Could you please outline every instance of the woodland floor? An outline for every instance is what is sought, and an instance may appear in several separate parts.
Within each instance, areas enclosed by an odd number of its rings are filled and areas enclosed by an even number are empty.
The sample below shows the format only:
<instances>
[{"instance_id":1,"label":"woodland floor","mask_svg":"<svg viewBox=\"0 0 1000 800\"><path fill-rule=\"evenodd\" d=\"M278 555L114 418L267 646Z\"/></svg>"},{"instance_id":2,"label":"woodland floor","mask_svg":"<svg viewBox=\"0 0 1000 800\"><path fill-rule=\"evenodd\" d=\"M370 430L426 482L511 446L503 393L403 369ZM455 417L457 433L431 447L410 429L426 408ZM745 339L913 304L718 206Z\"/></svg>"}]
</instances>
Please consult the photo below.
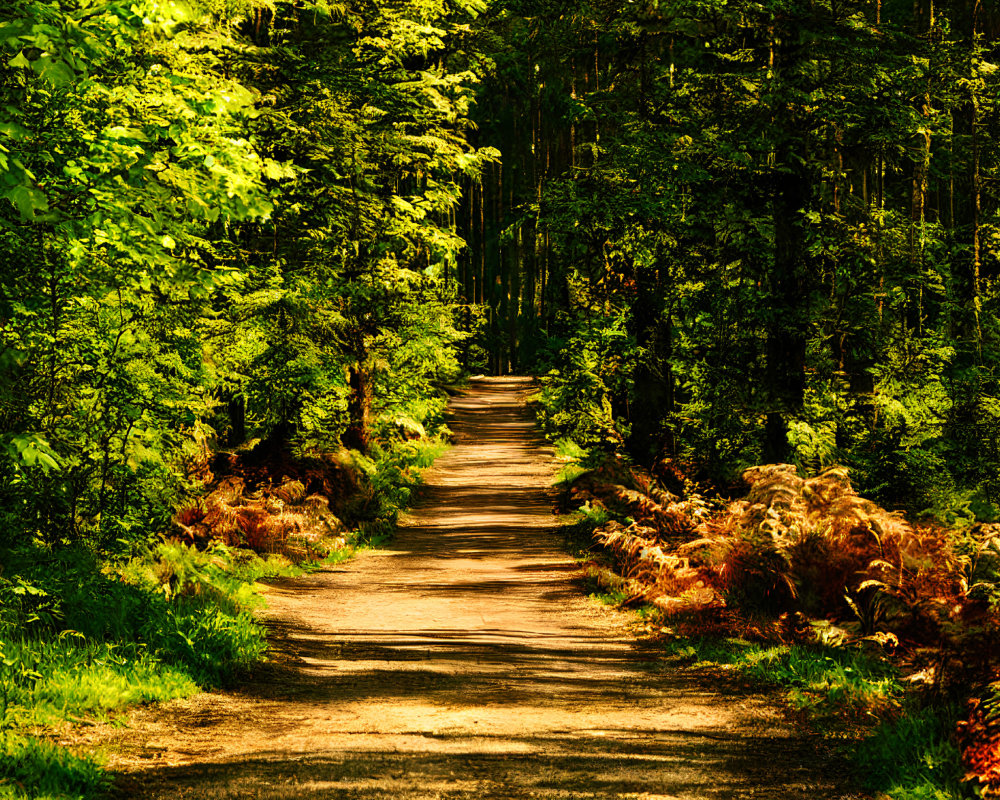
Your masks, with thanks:
<instances>
[{"instance_id":1,"label":"woodland floor","mask_svg":"<svg viewBox=\"0 0 1000 800\"><path fill-rule=\"evenodd\" d=\"M330 798L414 800L474 798L584 798L828 800L853 797L843 785L846 770L826 744L786 719L773 699L663 665L653 645L634 638L620 616L585 598L573 580L579 570L563 550L551 508L552 457L537 436L523 400L530 385L526 379L480 379L451 406L458 444L426 474L428 489L388 549L364 552L348 563L270 587L267 619L273 631L273 659L237 692L207 694L131 713L127 728L92 730L89 742L105 747L121 798Z\"/></svg>"}]
</instances>

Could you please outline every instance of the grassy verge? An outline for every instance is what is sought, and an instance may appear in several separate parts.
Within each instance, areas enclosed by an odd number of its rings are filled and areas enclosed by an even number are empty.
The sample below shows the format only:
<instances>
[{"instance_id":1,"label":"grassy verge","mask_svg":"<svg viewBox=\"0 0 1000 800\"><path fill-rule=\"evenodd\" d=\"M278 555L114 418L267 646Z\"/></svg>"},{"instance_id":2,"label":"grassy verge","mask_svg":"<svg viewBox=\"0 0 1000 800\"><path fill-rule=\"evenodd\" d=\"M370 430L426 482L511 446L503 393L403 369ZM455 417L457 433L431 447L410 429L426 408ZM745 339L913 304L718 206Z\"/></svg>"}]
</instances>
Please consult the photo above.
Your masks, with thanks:
<instances>
[{"instance_id":1,"label":"grassy verge","mask_svg":"<svg viewBox=\"0 0 1000 800\"><path fill-rule=\"evenodd\" d=\"M350 546L377 546L388 541L393 534L400 511L411 505L422 482L421 473L451 447L444 439L432 438L401 442L389 447L374 447L368 456L355 456L357 467L365 477L365 484L352 501L348 511L353 527L349 542Z\"/></svg>"},{"instance_id":2,"label":"grassy verge","mask_svg":"<svg viewBox=\"0 0 1000 800\"><path fill-rule=\"evenodd\" d=\"M665 641L665 652L677 661L694 666L722 666L756 683L784 688L789 707L797 711L805 711L818 720L859 724L879 718L896 716L903 699L903 690L897 670L883 658L856 648L840 648L818 645L794 645L760 643L725 637L698 639L671 637Z\"/></svg>"},{"instance_id":3,"label":"grassy verge","mask_svg":"<svg viewBox=\"0 0 1000 800\"><path fill-rule=\"evenodd\" d=\"M6 731L0 737L0 797L4 800L63 800L100 797L107 791L108 782L99 761L93 757L77 755L46 740Z\"/></svg>"},{"instance_id":4,"label":"grassy verge","mask_svg":"<svg viewBox=\"0 0 1000 800\"><path fill-rule=\"evenodd\" d=\"M959 751L953 736L958 715L957 707L942 704L920 707L913 703L894 719L883 723L854 748L853 761L857 774L862 775L868 787L891 800L946 800L975 796L961 781L962 774Z\"/></svg>"},{"instance_id":5,"label":"grassy verge","mask_svg":"<svg viewBox=\"0 0 1000 800\"><path fill-rule=\"evenodd\" d=\"M959 751L954 736L958 708L939 701L933 702L905 690L897 666L878 654L854 647L835 647L816 645L775 645L730 638L691 639L673 636L665 641L665 654L689 668L728 669L757 686L780 687L790 708L804 713L816 728L842 743L848 751L856 782L882 800L954 800L970 796L963 786Z\"/></svg>"},{"instance_id":6,"label":"grassy verge","mask_svg":"<svg viewBox=\"0 0 1000 800\"><path fill-rule=\"evenodd\" d=\"M72 752L55 744L55 737L69 725L107 721L130 706L188 696L207 686L222 685L263 657L266 647L263 628L253 620L252 609L261 601L250 580L253 574L279 570L279 564L239 557L221 546L205 551L165 542L142 556L114 565L99 562L83 547L44 552L23 550L5 554L5 564L17 578L0 580L0 602L3 610L0 625L0 797L33 798L95 798L103 795L106 783L98 756Z\"/></svg>"},{"instance_id":7,"label":"grassy verge","mask_svg":"<svg viewBox=\"0 0 1000 800\"><path fill-rule=\"evenodd\" d=\"M3 572L0 582L0 800L90 800L104 796L109 788L99 755L59 747L57 739L69 726L111 721L128 707L189 696L204 688L229 685L266 657L266 632L253 615L264 600L255 582L265 578L291 576L349 558L357 549L379 545L391 535L399 511L408 505L421 481L420 472L449 447L439 439L398 443L357 458L364 478L351 506L351 529L340 537L323 562L296 564L279 555L264 556L216 543L202 549L171 541L152 543L144 553L127 558L100 558L86 544L60 548L26 547L0 554Z\"/></svg>"}]
</instances>

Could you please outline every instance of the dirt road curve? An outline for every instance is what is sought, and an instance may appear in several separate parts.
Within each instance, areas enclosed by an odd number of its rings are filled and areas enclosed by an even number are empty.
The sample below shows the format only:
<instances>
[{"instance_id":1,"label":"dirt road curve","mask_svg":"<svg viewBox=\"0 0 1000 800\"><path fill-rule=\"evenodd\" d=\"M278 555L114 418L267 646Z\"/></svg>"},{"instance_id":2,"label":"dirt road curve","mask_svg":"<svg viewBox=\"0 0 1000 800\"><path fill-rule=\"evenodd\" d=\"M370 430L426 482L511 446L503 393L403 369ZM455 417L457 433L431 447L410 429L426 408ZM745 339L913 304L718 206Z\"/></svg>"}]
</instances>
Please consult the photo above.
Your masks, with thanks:
<instances>
[{"instance_id":1,"label":"dirt road curve","mask_svg":"<svg viewBox=\"0 0 1000 800\"><path fill-rule=\"evenodd\" d=\"M512 378L480 380L452 405L458 444L428 474L429 491L388 550L364 553L351 562L272 589L268 613L280 657L239 693L206 695L134 715L133 730L113 758L122 797L413 800L476 798L585 798L825 800L847 797L832 781L839 769L812 742L797 735L763 699L709 690L693 679L658 666L654 651L635 644L608 614L586 599L571 582L575 566L561 551L546 492L553 469L521 401L529 383Z\"/></svg>"}]
</instances>

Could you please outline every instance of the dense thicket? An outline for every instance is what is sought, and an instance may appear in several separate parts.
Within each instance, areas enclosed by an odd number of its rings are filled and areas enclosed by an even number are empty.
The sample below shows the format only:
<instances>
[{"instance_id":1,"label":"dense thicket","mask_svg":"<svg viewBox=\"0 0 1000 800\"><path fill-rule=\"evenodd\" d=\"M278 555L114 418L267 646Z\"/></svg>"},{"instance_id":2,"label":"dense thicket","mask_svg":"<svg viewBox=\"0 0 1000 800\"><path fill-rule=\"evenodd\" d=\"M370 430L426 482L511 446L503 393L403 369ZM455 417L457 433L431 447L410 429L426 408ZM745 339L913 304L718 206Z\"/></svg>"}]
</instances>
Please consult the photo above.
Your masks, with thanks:
<instances>
[{"instance_id":1,"label":"dense thicket","mask_svg":"<svg viewBox=\"0 0 1000 800\"><path fill-rule=\"evenodd\" d=\"M640 463L669 460L693 474L725 482L755 462L791 461L809 470L846 462L861 492L951 519L994 516L1000 488L997 295L996 14L978 2L932 3L487 3L428 0L391 3L276 2L130 3L87 0L57 4L16 0L3 9L0 132L3 262L0 278L0 485L6 541L89 539L107 547L164 526L206 452L257 437L292 442L304 452L368 447L371 436L406 417L421 423L439 408L432 386L466 368L548 371L543 402L553 434L629 451Z\"/></svg>"},{"instance_id":2,"label":"dense thicket","mask_svg":"<svg viewBox=\"0 0 1000 800\"><path fill-rule=\"evenodd\" d=\"M342 444L362 451L401 418L418 426L442 409L433 387L456 376L453 279L448 279L460 245L451 223L462 177L475 178L492 151L475 151L466 141L474 61L466 51L468 24L480 9L477 1L330 4L325 2L148 2L15 0L0 10L0 236L4 255L0 282L0 543L87 541L109 550L162 530L212 449L257 438L292 444L299 453L336 450Z\"/></svg>"},{"instance_id":3,"label":"dense thicket","mask_svg":"<svg viewBox=\"0 0 1000 800\"><path fill-rule=\"evenodd\" d=\"M518 3L492 7L489 26L496 67L485 82L476 111L480 141L499 147L504 158L467 189L458 229L472 244L460 268L464 297L486 304L489 363L494 370L550 369L545 401L553 431L586 443L625 447L642 462L669 458L697 475L725 482L751 463L791 461L809 470L846 462L863 493L919 510L931 507L949 519L993 516L1000 496L997 294L997 15L984 3L809 2Z\"/></svg>"}]
</instances>

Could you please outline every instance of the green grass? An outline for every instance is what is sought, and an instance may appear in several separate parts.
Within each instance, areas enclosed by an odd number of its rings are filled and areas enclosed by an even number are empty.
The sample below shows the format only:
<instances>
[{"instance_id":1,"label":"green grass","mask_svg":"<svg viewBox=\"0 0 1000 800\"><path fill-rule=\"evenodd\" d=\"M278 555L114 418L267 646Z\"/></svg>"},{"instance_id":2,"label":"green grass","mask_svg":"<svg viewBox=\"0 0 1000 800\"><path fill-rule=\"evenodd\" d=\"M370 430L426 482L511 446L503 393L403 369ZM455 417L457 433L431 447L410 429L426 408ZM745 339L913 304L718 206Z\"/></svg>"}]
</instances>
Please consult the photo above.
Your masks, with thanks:
<instances>
[{"instance_id":1,"label":"green grass","mask_svg":"<svg viewBox=\"0 0 1000 800\"><path fill-rule=\"evenodd\" d=\"M90 800L104 797L109 787L109 781L99 760L93 756L80 755L41 739L8 731L0 731L0 800Z\"/></svg>"},{"instance_id":2,"label":"green grass","mask_svg":"<svg viewBox=\"0 0 1000 800\"><path fill-rule=\"evenodd\" d=\"M294 564L282 556L263 557L219 545L200 550L174 542L162 542L127 562L103 563L86 547L52 550L27 548L2 554L5 575L0 577L0 800L87 800L103 796L108 785L98 758L76 754L29 733L66 723L109 720L129 706L189 696L204 687L225 685L266 656L265 631L252 614L263 601L255 582L266 578L298 576L323 564ZM361 459L367 487L358 501L356 529L347 537L348 547L333 551L323 563L340 563L362 547L376 546L391 537L399 511L410 503L413 490L421 484L421 472L450 447L444 440L398 442Z\"/></svg>"},{"instance_id":3,"label":"green grass","mask_svg":"<svg viewBox=\"0 0 1000 800\"><path fill-rule=\"evenodd\" d=\"M612 518L609 512L602 508L595 508L586 504L571 515L564 516L561 531L564 537L566 547L576 559L593 559L595 554L592 548L594 544L593 535L594 531Z\"/></svg>"},{"instance_id":4,"label":"green grass","mask_svg":"<svg viewBox=\"0 0 1000 800\"><path fill-rule=\"evenodd\" d=\"M852 647L759 644L733 638L674 639L666 643L667 654L694 667L724 666L757 683L784 688L790 707L807 713L823 728L846 733L853 749L852 760L856 777L882 800L958 800L968 795L962 790L960 756L954 737L957 709L939 705L920 707L914 698L907 697L895 666L877 654Z\"/></svg>"},{"instance_id":5,"label":"green grass","mask_svg":"<svg viewBox=\"0 0 1000 800\"><path fill-rule=\"evenodd\" d=\"M890 663L874 654L854 648L839 648L817 645L790 645L755 643L733 638L713 639L696 639L676 638L666 644L668 654L697 666L726 665L741 675L761 683L785 688L790 705L798 710L807 710L819 716L827 714L868 714L883 713L900 706L903 692L896 670Z\"/></svg>"},{"instance_id":6,"label":"green grass","mask_svg":"<svg viewBox=\"0 0 1000 800\"><path fill-rule=\"evenodd\" d=\"M554 482L555 485L569 484L588 471L589 467L585 466L584 463L588 456L588 452L569 439L563 438L557 440L554 444L555 456L562 464L557 472Z\"/></svg>"},{"instance_id":7,"label":"green grass","mask_svg":"<svg viewBox=\"0 0 1000 800\"><path fill-rule=\"evenodd\" d=\"M590 564L585 568L582 580L585 590L589 596L609 606L619 606L628 599L627 581L608 568L594 564Z\"/></svg>"},{"instance_id":8,"label":"green grass","mask_svg":"<svg viewBox=\"0 0 1000 800\"><path fill-rule=\"evenodd\" d=\"M20 724L48 724L83 718L106 719L109 714L135 704L165 700L192 695L200 688L184 670L160 662L140 645L130 644L117 645L62 636L51 639L4 639L2 646L3 660L0 664L0 691L8 722Z\"/></svg>"},{"instance_id":9,"label":"green grass","mask_svg":"<svg viewBox=\"0 0 1000 800\"><path fill-rule=\"evenodd\" d=\"M282 565L235 555L222 547L203 552L176 544L164 544L125 564L98 564L85 549L7 553L4 562L19 570L14 578L0 580L0 798L88 798L101 796L105 782L97 759L77 755L30 733L66 723L105 721L130 706L188 696L208 685L218 685L262 658L266 645L263 628L254 621L251 609L261 601L249 581L252 576L286 569Z\"/></svg>"},{"instance_id":10,"label":"green grass","mask_svg":"<svg viewBox=\"0 0 1000 800\"><path fill-rule=\"evenodd\" d=\"M869 789L890 800L953 800L967 796L961 784L962 771L959 751L953 736L958 710L949 706L913 708L893 721L883 724L859 745L854 755L855 768Z\"/></svg>"},{"instance_id":11,"label":"green grass","mask_svg":"<svg viewBox=\"0 0 1000 800\"><path fill-rule=\"evenodd\" d=\"M60 723L105 720L129 706L187 696L199 692L199 686L184 669L163 663L140 644L96 642L77 635L27 638L8 635L2 641L3 658L0 662L0 692L2 699L0 723L0 797L21 800L73 800L103 797L108 783L99 759L89 754L80 755L41 738L25 733L26 726L52 726Z\"/></svg>"}]
</instances>

